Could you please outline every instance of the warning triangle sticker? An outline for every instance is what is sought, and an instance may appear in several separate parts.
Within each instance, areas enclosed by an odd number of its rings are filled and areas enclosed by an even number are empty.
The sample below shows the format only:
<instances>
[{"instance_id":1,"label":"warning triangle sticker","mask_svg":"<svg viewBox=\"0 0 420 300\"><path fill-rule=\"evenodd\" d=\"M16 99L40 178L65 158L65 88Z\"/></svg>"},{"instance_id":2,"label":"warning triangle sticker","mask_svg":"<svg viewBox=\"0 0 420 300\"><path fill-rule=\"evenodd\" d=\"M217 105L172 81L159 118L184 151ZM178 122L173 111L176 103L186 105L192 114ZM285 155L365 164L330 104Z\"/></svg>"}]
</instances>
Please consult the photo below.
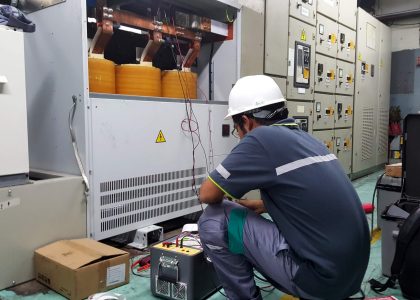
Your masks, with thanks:
<instances>
[{"instance_id":1,"label":"warning triangle sticker","mask_svg":"<svg viewBox=\"0 0 420 300\"><path fill-rule=\"evenodd\" d=\"M301 41L306 41L306 35L305 30L302 30L301 35Z\"/></svg>"},{"instance_id":2,"label":"warning triangle sticker","mask_svg":"<svg viewBox=\"0 0 420 300\"><path fill-rule=\"evenodd\" d=\"M160 130L156 139L155 143L165 143L166 141L166 140L162 132L162 130Z\"/></svg>"}]
</instances>

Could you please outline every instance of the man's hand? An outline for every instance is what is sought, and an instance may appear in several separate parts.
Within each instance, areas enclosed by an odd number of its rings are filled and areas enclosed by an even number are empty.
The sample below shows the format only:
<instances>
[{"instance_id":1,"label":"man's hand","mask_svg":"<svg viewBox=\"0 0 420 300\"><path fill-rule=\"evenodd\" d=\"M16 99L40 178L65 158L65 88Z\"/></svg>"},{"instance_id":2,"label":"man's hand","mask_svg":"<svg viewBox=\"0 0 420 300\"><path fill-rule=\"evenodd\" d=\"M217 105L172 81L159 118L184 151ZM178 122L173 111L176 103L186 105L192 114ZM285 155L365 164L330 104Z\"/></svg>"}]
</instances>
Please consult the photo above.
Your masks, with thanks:
<instances>
[{"instance_id":1,"label":"man's hand","mask_svg":"<svg viewBox=\"0 0 420 300\"><path fill-rule=\"evenodd\" d=\"M267 212L265 208L264 204L262 200L255 200L245 199L243 200L237 200L237 203L252 210L256 213L259 214Z\"/></svg>"}]
</instances>

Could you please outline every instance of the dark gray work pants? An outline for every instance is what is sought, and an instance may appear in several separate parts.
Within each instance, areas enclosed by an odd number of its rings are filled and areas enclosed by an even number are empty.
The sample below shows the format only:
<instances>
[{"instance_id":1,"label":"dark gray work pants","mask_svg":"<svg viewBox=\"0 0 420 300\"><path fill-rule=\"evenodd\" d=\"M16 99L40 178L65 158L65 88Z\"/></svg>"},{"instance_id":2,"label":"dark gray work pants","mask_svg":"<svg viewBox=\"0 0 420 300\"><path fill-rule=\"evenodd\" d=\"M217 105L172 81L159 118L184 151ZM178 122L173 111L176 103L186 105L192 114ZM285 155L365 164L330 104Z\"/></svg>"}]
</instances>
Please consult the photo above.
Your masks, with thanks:
<instances>
[{"instance_id":1,"label":"dark gray work pants","mask_svg":"<svg viewBox=\"0 0 420 300\"><path fill-rule=\"evenodd\" d=\"M198 224L200 237L206 254L212 261L216 270L219 279L229 299L234 300L262 299L254 280L253 267L269 279L272 284L286 293L306 299L315 299L296 287L292 280L297 271L298 266L289 255L289 246L277 227L273 222L262 217L238 204L225 200L218 204L208 205L201 217ZM235 254L229 251L228 244L228 224L230 211L235 208L247 209L248 211L243 231L244 254Z\"/></svg>"}]
</instances>

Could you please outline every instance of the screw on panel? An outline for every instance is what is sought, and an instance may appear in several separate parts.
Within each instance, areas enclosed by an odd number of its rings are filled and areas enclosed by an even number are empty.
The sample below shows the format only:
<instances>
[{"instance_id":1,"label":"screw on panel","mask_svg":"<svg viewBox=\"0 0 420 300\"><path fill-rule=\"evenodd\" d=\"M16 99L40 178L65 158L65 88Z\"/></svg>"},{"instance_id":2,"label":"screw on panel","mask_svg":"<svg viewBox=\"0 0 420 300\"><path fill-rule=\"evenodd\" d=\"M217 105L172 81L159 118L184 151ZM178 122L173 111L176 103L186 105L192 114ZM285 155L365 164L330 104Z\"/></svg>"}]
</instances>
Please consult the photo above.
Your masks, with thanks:
<instances>
[{"instance_id":1,"label":"screw on panel","mask_svg":"<svg viewBox=\"0 0 420 300\"><path fill-rule=\"evenodd\" d=\"M8 191L8 196L11 197L12 195L12 191L10 188Z\"/></svg>"}]
</instances>

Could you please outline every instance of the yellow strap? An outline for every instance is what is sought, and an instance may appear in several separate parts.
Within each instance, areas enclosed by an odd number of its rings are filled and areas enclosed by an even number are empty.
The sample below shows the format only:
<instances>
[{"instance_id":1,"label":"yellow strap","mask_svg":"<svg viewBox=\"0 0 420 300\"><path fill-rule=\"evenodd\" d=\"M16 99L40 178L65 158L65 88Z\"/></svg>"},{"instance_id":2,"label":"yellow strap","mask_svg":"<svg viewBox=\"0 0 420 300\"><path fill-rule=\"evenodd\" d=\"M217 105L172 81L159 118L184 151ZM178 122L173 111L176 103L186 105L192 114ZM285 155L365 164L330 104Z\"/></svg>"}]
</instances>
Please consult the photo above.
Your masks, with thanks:
<instances>
[{"instance_id":1,"label":"yellow strap","mask_svg":"<svg viewBox=\"0 0 420 300\"><path fill-rule=\"evenodd\" d=\"M233 196L225 190L214 180L209 176L208 175L208 179L214 184L225 194L229 197L233 199L237 199L238 198Z\"/></svg>"}]
</instances>

